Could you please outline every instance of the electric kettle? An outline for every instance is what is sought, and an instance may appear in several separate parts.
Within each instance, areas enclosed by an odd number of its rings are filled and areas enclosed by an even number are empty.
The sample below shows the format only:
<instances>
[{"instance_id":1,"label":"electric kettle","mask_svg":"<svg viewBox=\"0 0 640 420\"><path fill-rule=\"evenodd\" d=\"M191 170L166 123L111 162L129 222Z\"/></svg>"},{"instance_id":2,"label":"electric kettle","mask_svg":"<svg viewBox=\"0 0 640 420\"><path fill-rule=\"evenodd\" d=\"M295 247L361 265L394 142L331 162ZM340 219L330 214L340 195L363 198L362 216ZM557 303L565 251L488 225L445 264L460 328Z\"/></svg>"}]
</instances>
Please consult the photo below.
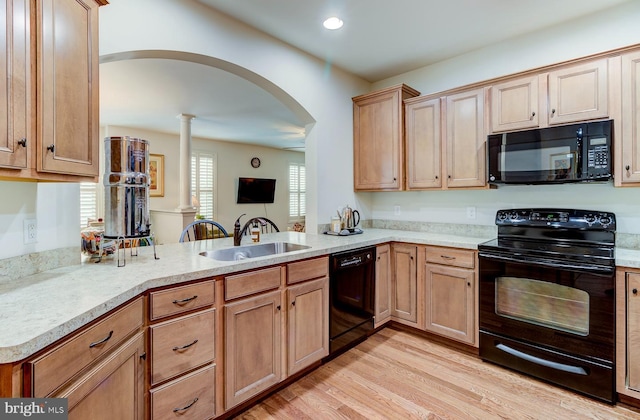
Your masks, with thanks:
<instances>
[{"instance_id":1,"label":"electric kettle","mask_svg":"<svg viewBox=\"0 0 640 420\"><path fill-rule=\"evenodd\" d=\"M360 215L358 211L351 208L347 204L342 211L341 219L342 223L344 229L354 229L359 223L360 219Z\"/></svg>"}]
</instances>

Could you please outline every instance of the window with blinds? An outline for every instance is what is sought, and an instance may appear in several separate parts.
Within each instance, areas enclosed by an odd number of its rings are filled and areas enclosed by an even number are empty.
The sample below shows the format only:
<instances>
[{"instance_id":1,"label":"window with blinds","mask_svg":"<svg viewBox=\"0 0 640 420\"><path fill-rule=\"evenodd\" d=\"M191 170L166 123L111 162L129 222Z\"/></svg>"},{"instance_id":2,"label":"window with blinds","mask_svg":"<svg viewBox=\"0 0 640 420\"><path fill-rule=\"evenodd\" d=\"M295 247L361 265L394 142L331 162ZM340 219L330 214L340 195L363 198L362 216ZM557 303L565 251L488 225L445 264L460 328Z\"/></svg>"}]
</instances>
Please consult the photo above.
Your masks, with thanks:
<instances>
[{"instance_id":1,"label":"window with blinds","mask_svg":"<svg viewBox=\"0 0 640 420\"><path fill-rule=\"evenodd\" d=\"M191 195L197 200L193 202L197 209L197 213L207 219L215 219L215 187L216 165L216 154L201 152L193 152L191 162L191 184L192 188Z\"/></svg>"},{"instance_id":2,"label":"window with blinds","mask_svg":"<svg viewBox=\"0 0 640 420\"><path fill-rule=\"evenodd\" d=\"M306 173L304 164L296 163L289 163L289 219L293 221L303 220L306 213Z\"/></svg>"},{"instance_id":3,"label":"window with blinds","mask_svg":"<svg viewBox=\"0 0 640 420\"><path fill-rule=\"evenodd\" d=\"M88 219L95 219L98 217L97 212L97 183L80 183L80 219L81 229L88 226Z\"/></svg>"}]
</instances>

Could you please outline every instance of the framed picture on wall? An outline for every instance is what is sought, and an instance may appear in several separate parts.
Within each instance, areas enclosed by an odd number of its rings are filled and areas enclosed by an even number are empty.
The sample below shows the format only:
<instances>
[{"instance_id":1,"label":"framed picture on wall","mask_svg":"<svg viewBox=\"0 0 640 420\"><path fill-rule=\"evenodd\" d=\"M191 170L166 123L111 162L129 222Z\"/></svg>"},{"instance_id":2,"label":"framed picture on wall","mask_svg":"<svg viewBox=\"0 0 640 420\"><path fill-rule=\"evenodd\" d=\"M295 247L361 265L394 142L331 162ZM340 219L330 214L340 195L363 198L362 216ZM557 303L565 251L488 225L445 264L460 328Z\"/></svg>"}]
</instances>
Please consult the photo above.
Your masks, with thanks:
<instances>
[{"instance_id":1,"label":"framed picture on wall","mask_svg":"<svg viewBox=\"0 0 640 420\"><path fill-rule=\"evenodd\" d=\"M149 163L150 180L149 195L152 197L164 197L164 155L156 154L150 154Z\"/></svg>"}]
</instances>

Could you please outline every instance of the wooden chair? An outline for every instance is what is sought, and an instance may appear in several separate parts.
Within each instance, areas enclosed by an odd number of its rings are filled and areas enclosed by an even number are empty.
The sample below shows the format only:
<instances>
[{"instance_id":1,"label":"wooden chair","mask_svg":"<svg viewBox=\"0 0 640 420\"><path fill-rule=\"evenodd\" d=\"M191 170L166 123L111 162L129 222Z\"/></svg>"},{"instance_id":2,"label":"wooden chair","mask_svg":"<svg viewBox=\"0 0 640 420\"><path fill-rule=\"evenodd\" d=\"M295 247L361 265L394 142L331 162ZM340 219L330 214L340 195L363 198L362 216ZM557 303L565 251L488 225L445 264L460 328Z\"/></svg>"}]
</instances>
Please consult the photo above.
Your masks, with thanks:
<instances>
[{"instance_id":1,"label":"wooden chair","mask_svg":"<svg viewBox=\"0 0 640 420\"><path fill-rule=\"evenodd\" d=\"M266 218L262 217L256 217L247 221L241 231L241 235L246 235L250 234L250 230L252 226L256 225L260 227L261 234L268 233L272 233L279 232L277 225L272 221Z\"/></svg>"},{"instance_id":2,"label":"wooden chair","mask_svg":"<svg viewBox=\"0 0 640 420\"><path fill-rule=\"evenodd\" d=\"M197 220L189 224L183 231L179 239L179 242L192 241L221 238L229 236L226 230L218 223L212 220L206 219Z\"/></svg>"}]
</instances>

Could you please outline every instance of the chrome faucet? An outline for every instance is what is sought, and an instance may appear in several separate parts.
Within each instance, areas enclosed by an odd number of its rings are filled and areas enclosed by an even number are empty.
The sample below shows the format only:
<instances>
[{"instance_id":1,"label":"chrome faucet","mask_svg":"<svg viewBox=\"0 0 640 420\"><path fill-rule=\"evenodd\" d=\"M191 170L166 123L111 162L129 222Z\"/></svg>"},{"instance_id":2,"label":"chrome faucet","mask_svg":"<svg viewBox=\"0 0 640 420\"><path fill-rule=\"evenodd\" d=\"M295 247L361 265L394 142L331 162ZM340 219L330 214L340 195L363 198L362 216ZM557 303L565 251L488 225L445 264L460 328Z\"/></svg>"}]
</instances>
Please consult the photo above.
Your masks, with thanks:
<instances>
[{"instance_id":1,"label":"chrome faucet","mask_svg":"<svg viewBox=\"0 0 640 420\"><path fill-rule=\"evenodd\" d=\"M240 222L240 218L247 214L241 214L237 219L234 224L234 246L240 246L242 237L241 232Z\"/></svg>"}]
</instances>

